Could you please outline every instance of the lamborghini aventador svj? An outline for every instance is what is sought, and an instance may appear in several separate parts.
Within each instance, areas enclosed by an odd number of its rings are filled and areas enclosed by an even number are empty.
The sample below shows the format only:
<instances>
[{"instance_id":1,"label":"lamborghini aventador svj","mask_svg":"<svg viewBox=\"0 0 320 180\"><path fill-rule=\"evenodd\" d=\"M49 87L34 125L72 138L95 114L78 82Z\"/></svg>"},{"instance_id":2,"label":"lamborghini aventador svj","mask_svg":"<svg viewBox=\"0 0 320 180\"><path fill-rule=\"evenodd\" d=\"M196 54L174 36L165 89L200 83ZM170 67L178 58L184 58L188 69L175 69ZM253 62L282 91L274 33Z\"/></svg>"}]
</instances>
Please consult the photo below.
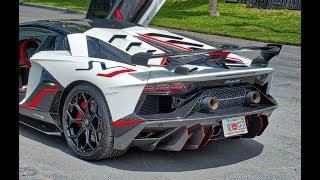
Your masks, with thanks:
<instances>
[{"instance_id":1,"label":"lamborghini aventador svj","mask_svg":"<svg viewBox=\"0 0 320 180\"><path fill-rule=\"evenodd\" d=\"M262 47L255 46L245 47L230 45L216 46L188 35L177 34L147 26L166 0L92 0L86 18L82 20L44 20L19 24L19 35L20 54L19 63L19 113L29 118L20 118L20 122L48 134L64 136L68 145L78 157L88 160L97 160L121 155L134 146L149 151L156 149L175 151L186 149L198 149L216 140L224 138L253 138L262 134L269 122L268 118L278 105L270 94L273 69L268 67L268 62L281 51L281 45L272 44ZM238 54L247 51L258 51L261 53L255 58L248 58Z\"/></svg>"}]
</instances>

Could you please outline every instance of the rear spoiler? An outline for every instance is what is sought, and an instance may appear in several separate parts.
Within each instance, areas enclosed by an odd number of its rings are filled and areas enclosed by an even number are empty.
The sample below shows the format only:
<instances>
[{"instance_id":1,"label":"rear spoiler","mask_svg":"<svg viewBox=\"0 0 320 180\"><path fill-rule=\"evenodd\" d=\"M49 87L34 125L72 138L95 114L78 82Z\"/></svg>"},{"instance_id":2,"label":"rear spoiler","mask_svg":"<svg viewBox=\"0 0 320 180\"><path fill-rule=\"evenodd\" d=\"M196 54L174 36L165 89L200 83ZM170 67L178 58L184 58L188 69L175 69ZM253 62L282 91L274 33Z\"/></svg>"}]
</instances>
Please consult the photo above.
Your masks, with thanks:
<instances>
[{"instance_id":1,"label":"rear spoiler","mask_svg":"<svg viewBox=\"0 0 320 180\"><path fill-rule=\"evenodd\" d=\"M278 55L281 51L282 45L276 44L267 44L266 46L262 47L256 46L252 46L242 47L231 45L224 45L216 49L208 49L192 51L185 52L169 53L156 54L144 52L142 52L135 54L131 57L131 64L137 65L148 66L148 61L153 58L184 57L196 55L203 55L207 54L211 55L212 53L219 52L227 51L230 52L237 52L252 51L261 50L261 52L259 56L252 61L251 65L254 66L258 66L265 67L269 64L268 63L273 57ZM225 57L221 59L219 59L220 63L224 63L225 59ZM183 64L178 65L181 66L185 64Z\"/></svg>"},{"instance_id":2,"label":"rear spoiler","mask_svg":"<svg viewBox=\"0 0 320 180\"><path fill-rule=\"evenodd\" d=\"M251 66L258 66L267 67L270 60L274 57L278 55L279 55L280 51L281 51L282 45L274 44L269 44L265 46L268 47L270 47L270 49L261 51L259 56L252 60L254 61L251 62Z\"/></svg>"}]
</instances>

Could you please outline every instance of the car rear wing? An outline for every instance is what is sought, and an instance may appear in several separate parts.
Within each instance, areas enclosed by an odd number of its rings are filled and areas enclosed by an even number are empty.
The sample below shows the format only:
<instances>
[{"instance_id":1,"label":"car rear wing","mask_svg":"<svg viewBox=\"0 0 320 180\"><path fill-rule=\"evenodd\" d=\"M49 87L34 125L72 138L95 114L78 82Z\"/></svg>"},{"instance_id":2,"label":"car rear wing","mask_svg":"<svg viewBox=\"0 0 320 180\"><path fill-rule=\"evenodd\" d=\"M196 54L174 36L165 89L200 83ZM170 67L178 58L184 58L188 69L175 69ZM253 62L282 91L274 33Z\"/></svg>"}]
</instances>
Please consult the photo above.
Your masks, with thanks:
<instances>
[{"instance_id":1,"label":"car rear wing","mask_svg":"<svg viewBox=\"0 0 320 180\"><path fill-rule=\"evenodd\" d=\"M178 58L197 55L208 55L208 60L210 60L210 55L211 57L213 53L220 52L237 52L252 51L256 51L261 50L261 51L260 55L256 58L252 60L251 66L256 66L267 67L269 61L280 53L282 46L283 45L275 44L267 44L266 46L262 47L256 46L252 46L242 47L231 45L224 45L218 48L214 49L206 49L186 52L168 53L157 54L142 52L135 54L131 57L131 64L146 66L155 66L153 65L148 65L148 63L149 59L156 58ZM226 57L220 57L220 58L217 63L223 65L223 67L226 67L225 63L226 59ZM163 67L168 67L169 69L176 68L169 65ZM177 66L181 66L185 64L181 63L178 65L174 65Z\"/></svg>"}]
</instances>

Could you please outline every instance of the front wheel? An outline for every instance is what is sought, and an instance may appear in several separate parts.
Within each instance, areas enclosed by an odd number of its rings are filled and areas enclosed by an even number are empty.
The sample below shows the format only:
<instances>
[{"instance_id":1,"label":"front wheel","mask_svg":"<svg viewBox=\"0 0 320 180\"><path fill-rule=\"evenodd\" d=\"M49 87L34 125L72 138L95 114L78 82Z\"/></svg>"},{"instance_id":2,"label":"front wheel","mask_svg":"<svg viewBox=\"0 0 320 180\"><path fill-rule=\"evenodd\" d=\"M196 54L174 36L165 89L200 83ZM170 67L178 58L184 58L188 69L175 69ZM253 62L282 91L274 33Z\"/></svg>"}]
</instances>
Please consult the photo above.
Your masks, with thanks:
<instances>
[{"instance_id":1,"label":"front wheel","mask_svg":"<svg viewBox=\"0 0 320 180\"><path fill-rule=\"evenodd\" d=\"M64 135L68 145L75 153L79 157L86 160L98 160L122 155L126 151L117 150L113 149L113 140L112 121L107 103L101 91L92 85L85 83L81 83L71 90L66 98L63 109L62 120Z\"/></svg>"}]
</instances>

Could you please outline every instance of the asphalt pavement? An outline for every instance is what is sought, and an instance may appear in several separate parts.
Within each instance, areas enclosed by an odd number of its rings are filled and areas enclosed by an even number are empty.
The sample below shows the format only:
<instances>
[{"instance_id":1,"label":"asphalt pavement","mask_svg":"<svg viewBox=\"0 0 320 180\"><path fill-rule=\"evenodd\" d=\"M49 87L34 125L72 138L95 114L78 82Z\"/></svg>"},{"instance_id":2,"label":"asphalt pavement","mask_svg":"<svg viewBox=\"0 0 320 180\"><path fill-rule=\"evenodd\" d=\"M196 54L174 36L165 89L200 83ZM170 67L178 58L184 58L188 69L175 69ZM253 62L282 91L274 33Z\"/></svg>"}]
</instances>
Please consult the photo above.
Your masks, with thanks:
<instances>
[{"instance_id":1,"label":"asphalt pavement","mask_svg":"<svg viewBox=\"0 0 320 180\"><path fill-rule=\"evenodd\" d=\"M88 162L75 157L62 137L48 136L23 125L19 126L19 179L26 179L140 179L182 179L186 180L190 179L253 179L287 179L296 180L301 179L301 47L285 45L279 56L271 60L270 67L275 68L271 93L278 102L279 106L270 117L270 124L262 135L253 139L225 140L216 141L199 150L185 150L181 152L156 151L145 152L135 148L131 149L121 157L94 162ZM83 15L67 13L38 8L20 6L19 17L20 22L31 21L43 19L68 19L83 18ZM251 45L264 45L265 43L225 37L168 29L171 31L185 33L218 43L230 43L244 46Z\"/></svg>"}]
</instances>

